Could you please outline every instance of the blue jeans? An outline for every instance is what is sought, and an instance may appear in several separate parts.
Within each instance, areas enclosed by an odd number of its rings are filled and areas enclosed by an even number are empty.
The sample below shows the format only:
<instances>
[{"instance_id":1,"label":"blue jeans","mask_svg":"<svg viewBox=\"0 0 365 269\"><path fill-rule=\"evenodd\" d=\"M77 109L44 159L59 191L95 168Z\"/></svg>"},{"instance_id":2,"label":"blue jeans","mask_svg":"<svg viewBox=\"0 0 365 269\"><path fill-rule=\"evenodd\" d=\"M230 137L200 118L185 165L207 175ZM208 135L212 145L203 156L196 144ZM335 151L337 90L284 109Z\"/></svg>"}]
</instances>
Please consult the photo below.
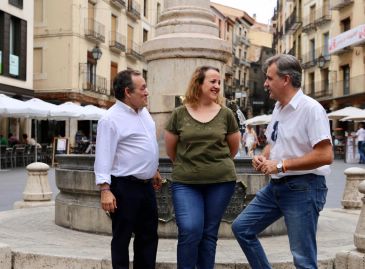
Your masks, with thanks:
<instances>
[{"instance_id":1,"label":"blue jeans","mask_svg":"<svg viewBox=\"0 0 365 269\"><path fill-rule=\"evenodd\" d=\"M235 185L235 181L231 182L212 184L200 184L196 185L190 184L173 183L171 187L173 202L178 230L177 261L178 269L213 269L215 260L217 236L220 223L222 217L234 191Z\"/></svg>"},{"instance_id":2,"label":"blue jeans","mask_svg":"<svg viewBox=\"0 0 365 269\"><path fill-rule=\"evenodd\" d=\"M360 163L365 163L365 154L364 149L365 145L365 141L358 141L358 151L360 155Z\"/></svg>"},{"instance_id":3,"label":"blue jeans","mask_svg":"<svg viewBox=\"0 0 365 269\"><path fill-rule=\"evenodd\" d=\"M322 210L326 200L327 189L324 176L320 176L312 174L296 176L286 183L275 183L271 182L259 191L253 200L235 220L232 225L233 232L248 260L251 267L255 269L272 269L270 265L263 249L257 237L258 234L271 224L283 216L286 224L288 233L290 248L296 268L304 269L312 269L317 268L317 256L316 235L319 212Z\"/></svg>"}]
</instances>

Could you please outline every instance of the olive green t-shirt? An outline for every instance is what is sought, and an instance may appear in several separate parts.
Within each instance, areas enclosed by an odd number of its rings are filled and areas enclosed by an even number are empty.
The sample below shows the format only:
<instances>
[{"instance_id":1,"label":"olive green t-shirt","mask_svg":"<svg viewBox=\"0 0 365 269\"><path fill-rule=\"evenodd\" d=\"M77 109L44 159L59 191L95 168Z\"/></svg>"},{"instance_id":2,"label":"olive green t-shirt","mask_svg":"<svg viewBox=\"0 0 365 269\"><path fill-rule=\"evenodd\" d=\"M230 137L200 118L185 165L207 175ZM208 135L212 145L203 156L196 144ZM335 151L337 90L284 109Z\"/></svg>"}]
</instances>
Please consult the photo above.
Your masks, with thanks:
<instances>
[{"instance_id":1,"label":"olive green t-shirt","mask_svg":"<svg viewBox=\"0 0 365 269\"><path fill-rule=\"evenodd\" d=\"M233 159L231 158L226 136L239 131L238 125L232 111L226 107L222 107L216 116L210 121L206 123L199 122L192 117L185 106L181 106L174 110L168 123L167 122L166 130L174 134L178 135L178 139L176 151L176 159L173 165L172 180L176 182L191 184L200 184L224 182L236 180L236 174Z\"/></svg>"}]
</instances>

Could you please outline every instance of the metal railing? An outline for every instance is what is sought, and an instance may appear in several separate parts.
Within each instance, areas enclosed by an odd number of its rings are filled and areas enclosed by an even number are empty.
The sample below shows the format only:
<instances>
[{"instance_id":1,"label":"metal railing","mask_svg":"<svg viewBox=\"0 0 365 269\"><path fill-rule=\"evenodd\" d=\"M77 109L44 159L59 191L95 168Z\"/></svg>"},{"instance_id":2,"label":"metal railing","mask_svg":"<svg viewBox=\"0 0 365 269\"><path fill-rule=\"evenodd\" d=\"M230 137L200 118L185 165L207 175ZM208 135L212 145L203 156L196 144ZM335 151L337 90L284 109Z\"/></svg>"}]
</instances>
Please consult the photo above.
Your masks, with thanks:
<instances>
[{"instance_id":1,"label":"metal railing","mask_svg":"<svg viewBox=\"0 0 365 269\"><path fill-rule=\"evenodd\" d=\"M128 2L127 14L131 16L136 19L140 19L141 16L140 9L141 11L139 3L133 0L132 0Z\"/></svg>"},{"instance_id":2,"label":"metal railing","mask_svg":"<svg viewBox=\"0 0 365 269\"><path fill-rule=\"evenodd\" d=\"M328 51L328 48L324 46L321 47L317 48L316 47L315 51L311 51L308 53L302 55L302 62L303 68L308 68L313 66L317 64L318 60L318 58L322 56L323 57L325 62L329 61L331 57Z\"/></svg>"},{"instance_id":3,"label":"metal railing","mask_svg":"<svg viewBox=\"0 0 365 269\"><path fill-rule=\"evenodd\" d=\"M92 40L96 41L105 42L105 26L102 24L98 22L93 19L85 18L85 36Z\"/></svg>"},{"instance_id":4,"label":"metal railing","mask_svg":"<svg viewBox=\"0 0 365 269\"><path fill-rule=\"evenodd\" d=\"M238 57L234 57L233 61L234 65L237 65L235 66L239 65L240 61Z\"/></svg>"},{"instance_id":5,"label":"metal railing","mask_svg":"<svg viewBox=\"0 0 365 269\"><path fill-rule=\"evenodd\" d=\"M353 3L355 1L353 0L332 0L331 3L331 9L333 10L337 10L349 5Z\"/></svg>"},{"instance_id":6,"label":"metal railing","mask_svg":"<svg viewBox=\"0 0 365 269\"><path fill-rule=\"evenodd\" d=\"M329 80L323 80L321 81L316 81L312 83L309 83L303 86L303 89L305 93L315 99L327 98L331 98L333 96L333 92L331 87L330 86Z\"/></svg>"},{"instance_id":7,"label":"metal railing","mask_svg":"<svg viewBox=\"0 0 365 269\"><path fill-rule=\"evenodd\" d=\"M243 36L241 36L240 40L242 44L247 45L245 46L250 46L250 42L247 37Z\"/></svg>"},{"instance_id":8,"label":"metal railing","mask_svg":"<svg viewBox=\"0 0 365 269\"><path fill-rule=\"evenodd\" d=\"M240 65L243 65L247 67L250 67L250 62L249 62L245 59L241 59L240 61Z\"/></svg>"},{"instance_id":9,"label":"metal railing","mask_svg":"<svg viewBox=\"0 0 365 269\"><path fill-rule=\"evenodd\" d=\"M110 0L111 3L120 8L125 7L126 7L126 2L123 0Z\"/></svg>"},{"instance_id":10,"label":"metal railing","mask_svg":"<svg viewBox=\"0 0 365 269\"><path fill-rule=\"evenodd\" d=\"M358 76L352 77L347 81L342 80L333 82L334 83L330 83L330 88L336 97L347 95L349 95L359 93L364 91L363 86L364 88L365 82L365 74L363 74Z\"/></svg>"},{"instance_id":11,"label":"metal railing","mask_svg":"<svg viewBox=\"0 0 365 269\"><path fill-rule=\"evenodd\" d=\"M315 23L316 25L320 25L331 21L331 15L332 17L331 11L329 7L329 4L325 5L324 5L316 10L315 15Z\"/></svg>"},{"instance_id":12,"label":"metal railing","mask_svg":"<svg viewBox=\"0 0 365 269\"><path fill-rule=\"evenodd\" d=\"M110 32L110 45L109 43L110 48L114 49L118 51L125 51L126 49L126 45L125 47L126 41L126 37L117 32Z\"/></svg>"},{"instance_id":13,"label":"metal railing","mask_svg":"<svg viewBox=\"0 0 365 269\"><path fill-rule=\"evenodd\" d=\"M104 77L96 75L88 69L88 65L85 63L80 63L80 75L82 83L82 89L85 90L91 91L97 93L106 95L107 93L107 79Z\"/></svg>"},{"instance_id":14,"label":"metal railing","mask_svg":"<svg viewBox=\"0 0 365 269\"><path fill-rule=\"evenodd\" d=\"M302 22L301 18L296 14L296 9L294 9L290 16L286 19L285 24L285 28L287 31L288 32L294 32L301 26Z\"/></svg>"},{"instance_id":15,"label":"metal railing","mask_svg":"<svg viewBox=\"0 0 365 269\"><path fill-rule=\"evenodd\" d=\"M136 59L141 60L142 56L141 54L141 50L140 46L136 43L134 42L130 42L130 45L129 43L126 51L126 55L132 57Z\"/></svg>"}]
</instances>

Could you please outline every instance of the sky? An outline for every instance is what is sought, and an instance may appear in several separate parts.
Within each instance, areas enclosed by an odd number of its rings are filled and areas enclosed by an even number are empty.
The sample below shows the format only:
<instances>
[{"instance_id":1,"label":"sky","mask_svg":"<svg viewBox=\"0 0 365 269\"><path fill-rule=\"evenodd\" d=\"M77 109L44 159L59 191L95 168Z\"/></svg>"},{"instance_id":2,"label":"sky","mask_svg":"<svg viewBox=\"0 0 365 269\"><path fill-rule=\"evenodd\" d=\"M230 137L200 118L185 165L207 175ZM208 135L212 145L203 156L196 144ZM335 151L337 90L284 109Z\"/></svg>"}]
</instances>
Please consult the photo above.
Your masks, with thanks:
<instances>
[{"instance_id":1,"label":"sky","mask_svg":"<svg viewBox=\"0 0 365 269\"><path fill-rule=\"evenodd\" d=\"M252 18L253 14L256 14L256 21L268 24L273 15L274 11L274 9L276 6L276 0L211 0L211 2L213 2L227 6L228 6L242 10L249 14Z\"/></svg>"}]
</instances>

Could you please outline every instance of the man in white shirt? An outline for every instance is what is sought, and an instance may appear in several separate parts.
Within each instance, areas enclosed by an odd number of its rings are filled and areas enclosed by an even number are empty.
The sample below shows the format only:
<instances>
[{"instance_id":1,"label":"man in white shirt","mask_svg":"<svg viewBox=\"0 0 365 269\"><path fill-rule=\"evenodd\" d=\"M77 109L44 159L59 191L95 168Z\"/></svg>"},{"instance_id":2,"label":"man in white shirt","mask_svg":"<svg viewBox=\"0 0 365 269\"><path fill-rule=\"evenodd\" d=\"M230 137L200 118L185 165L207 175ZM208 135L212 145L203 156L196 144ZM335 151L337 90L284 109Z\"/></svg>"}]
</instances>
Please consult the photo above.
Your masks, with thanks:
<instances>
[{"instance_id":1,"label":"man in white shirt","mask_svg":"<svg viewBox=\"0 0 365 269\"><path fill-rule=\"evenodd\" d=\"M360 159L359 163L362 164L364 164L365 162L365 134L364 123L360 122L362 123L359 123L359 128L357 132L356 131L356 135L358 143L358 150L360 155Z\"/></svg>"},{"instance_id":2,"label":"man in white shirt","mask_svg":"<svg viewBox=\"0 0 365 269\"><path fill-rule=\"evenodd\" d=\"M157 232L158 224L157 205L155 197L154 187L159 188L162 181L158 171L158 164L159 152L156 137L155 123L146 108L148 92L145 81L140 72L133 70L126 70L117 74L113 84L116 102L98 122L95 163L94 167L96 183L100 188L101 194L101 207L110 214L112 221L112 228L113 236L111 244L112 269L129 269L129 253L128 248L133 232L134 236L134 256L133 269L155 269L158 238Z\"/></svg>"},{"instance_id":3,"label":"man in white shirt","mask_svg":"<svg viewBox=\"0 0 365 269\"><path fill-rule=\"evenodd\" d=\"M269 144L264 148L262 154L253 158L253 168L272 177L269 184L260 190L254 199L236 219L232 225L233 231L252 268L259 269L267 269L271 268L265 253L257 237L265 228L283 216L287 227L290 246L296 268L317 269L317 256L316 235L319 213L323 208L326 199L327 189L324 176L329 174L330 170L329 166L333 159L329 122L324 108L315 100L303 94L300 88L302 70L299 62L293 55L275 55L266 61L264 68L267 77L264 85L269 93L271 98L277 101L273 112L272 119L265 133Z\"/></svg>"}]
</instances>

